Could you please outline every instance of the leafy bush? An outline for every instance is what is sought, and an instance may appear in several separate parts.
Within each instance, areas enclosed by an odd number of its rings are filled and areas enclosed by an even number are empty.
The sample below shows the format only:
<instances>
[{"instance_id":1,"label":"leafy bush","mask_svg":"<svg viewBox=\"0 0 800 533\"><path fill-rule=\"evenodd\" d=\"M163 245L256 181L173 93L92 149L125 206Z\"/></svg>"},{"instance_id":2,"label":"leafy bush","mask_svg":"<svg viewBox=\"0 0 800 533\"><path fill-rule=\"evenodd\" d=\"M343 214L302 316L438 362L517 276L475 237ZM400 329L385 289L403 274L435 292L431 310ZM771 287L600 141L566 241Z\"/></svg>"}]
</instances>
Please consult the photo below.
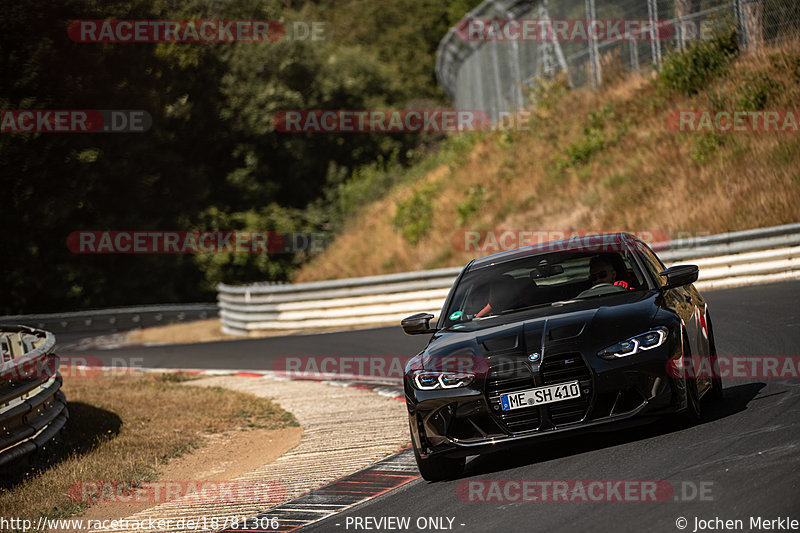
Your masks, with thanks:
<instances>
[{"instance_id":1,"label":"leafy bush","mask_svg":"<svg viewBox=\"0 0 800 533\"><path fill-rule=\"evenodd\" d=\"M456 210L459 220L459 225L462 226L476 214L477 214L483 205L485 196L487 192L486 188L482 186L473 186L467 190L466 198L465 201L456 206Z\"/></svg>"},{"instance_id":2,"label":"leafy bush","mask_svg":"<svg viewBox=\"0 0 800 533\"><path fill-rule=\"evenodd\" d=\"M708 163L714 156L719 154L719 150L723 143L722 137L719 133L713 132L709 132L698 135L692 135L693 140L690 152L690 156L692 160L700 164Z\"/></svg>"},{"instance_id":3,"label":"leafy bush","mask_svg":"<svg viewBox=\"0 0 800 533\"><path fill-rule=\"evenodd\" d=\"M711 78L723 72L739 52L738 36L735 30L730 30L714 37L707 41L701 41L691 46L683 53L675 53L668 55L662 67L659 79L661 86L670 91L675 91L690 96L699 92L708 82Z\"/></svg>"},{"instance_id":4,"label":"leafy bush","mask_svg":"<svg viewBox=\"0 0 800 533\"><path fill-rule=\"evenodd\" d=\"M435 186L431 185L426 185L417 190L407 199L398 203L395 215L393 221L393 225L396 230L400 231L405 240L414 246L427 234L431 227L432 223L433 213L432 198L435 192Z\"/></svg>"},{"instance_id":5,"label":"leafy bush","mask_svg":"<svg viewBox=\"0 0 800 533\"><path fill-rule=\"evenodd\" d=\"M585 128L583 137L568 145L564 152L567 157L566 166L576 166L586 163L591 157L595 153L601 150L606 144L605 139L601 130L593 128Z\"/></svg>"},{"instance_id":6,"label":"leafy bush","mask_svg":"<svg viewBox=\"0 0 800 533\"><path fill-rule=\"evenodd\" d=\"M348 178L338 185L331 195L338 208L336 223L354 214L362 206L381 198L396 185L402 183L410 183L423 176L438 166L447 164L453 171L466 161L462 156L470 151L477 141L484 136L484 132L472 132L449 136L436 145L422 145L413 152L406 153L406 161L402 162L395 151L386 162L381 156L375 162L364 165L354 170Z\"/></svg>"},{"instance_id":7,"label":"leafy bush","mask_svg":"<svg viewBox=\"0 0 800 533\"><path fill-rule=\"evenodd\" d=\"M353 214L360 207L378 199L388 191L398 182L402 179L405 169L393 158L386 164L382 158L378 158L378 160L355 169L348 179L338 185L335 196L339 211L338 215L343 218Z\"/></svg>"}]
</instances>

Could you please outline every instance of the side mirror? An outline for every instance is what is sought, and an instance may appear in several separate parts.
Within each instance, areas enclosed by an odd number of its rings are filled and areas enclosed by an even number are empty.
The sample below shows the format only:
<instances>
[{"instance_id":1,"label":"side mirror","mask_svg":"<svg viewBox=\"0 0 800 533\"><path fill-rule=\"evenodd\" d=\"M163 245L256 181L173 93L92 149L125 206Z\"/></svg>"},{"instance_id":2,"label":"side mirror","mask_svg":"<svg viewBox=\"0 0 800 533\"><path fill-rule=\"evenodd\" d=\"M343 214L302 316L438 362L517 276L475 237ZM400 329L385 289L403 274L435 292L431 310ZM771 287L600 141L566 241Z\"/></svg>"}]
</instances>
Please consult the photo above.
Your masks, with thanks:
<instances>
[{"instance_id":1,"label":"side mirror","mask_svg":"<svg viewBox=\"0 0 800 533\"><path fill-rule=\"evenodd\" d=\"M434 316L429 313L418 313L401 320L401 326L405 334L409 335L433 333L437 330L430 327L430 321Z\"/></svg>"},{"instance_id":2,"label":"side mirror","mask_svg":"<svg viewBox=\"0 0 800 533\"><path fill-rule=\"evenodd\" d=\"M660 272L660 276L666 277L666 284L660 288L664 290L689 285L697 281L699 272L698 266L694 265L677 265Z\"/></svg>"}]
</instances>

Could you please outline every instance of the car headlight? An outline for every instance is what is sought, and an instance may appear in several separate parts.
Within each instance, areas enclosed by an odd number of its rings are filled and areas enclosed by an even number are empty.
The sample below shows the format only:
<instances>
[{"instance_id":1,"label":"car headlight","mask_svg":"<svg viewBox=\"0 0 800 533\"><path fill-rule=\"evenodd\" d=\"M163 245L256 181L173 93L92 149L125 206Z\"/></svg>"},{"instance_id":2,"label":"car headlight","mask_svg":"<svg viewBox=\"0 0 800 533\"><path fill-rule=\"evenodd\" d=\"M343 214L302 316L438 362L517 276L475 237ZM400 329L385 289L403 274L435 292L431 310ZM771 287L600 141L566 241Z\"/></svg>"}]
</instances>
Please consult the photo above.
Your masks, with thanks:
<instances>
[{"instance_id":1,"label":"car headlight","mask_svg":"<svg viewBox=\"0 0 800 533\"><path fill-rule=\"evenodd\" d=\"M607 359L612 359L624 357L655 348L662 345L667 339L669 332L666 327L658 327L615 344L604 349L598 352L598 356Z\"/></svg>"},{"instance_id":2,"label":"car headlight","mask_svg":"<svg viewBox=\"0 0 800 533\"><path fill-rule=\"evenodd\" d=\"M470 384L474 380L474 375L469 373L449 372L441 372L425 370L418 370L411 373L412 381L415 387L420 390L450 389L464 387Z\"/></svg>"}]
</instances>

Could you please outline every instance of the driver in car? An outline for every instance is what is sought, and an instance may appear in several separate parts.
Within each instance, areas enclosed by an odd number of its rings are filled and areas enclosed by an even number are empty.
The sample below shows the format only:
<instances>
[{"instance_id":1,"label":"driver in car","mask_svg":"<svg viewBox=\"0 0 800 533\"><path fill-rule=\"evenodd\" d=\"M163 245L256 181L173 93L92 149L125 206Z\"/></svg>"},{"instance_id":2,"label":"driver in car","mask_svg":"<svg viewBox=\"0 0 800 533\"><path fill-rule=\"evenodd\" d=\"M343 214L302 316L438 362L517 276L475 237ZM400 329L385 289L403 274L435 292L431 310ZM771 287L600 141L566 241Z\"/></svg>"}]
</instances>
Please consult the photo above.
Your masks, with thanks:
<instances>
[{"instance_id":1,"label":"driver in car","mask_svg":"<svg viewBox=\"0 0 800 533\"><path fill-rule=\"evenodd\" d=\"M592 283L592 287L603 283L610 284L615 284L617 274L615 270L608 259L602 256L592 257L590 264L590 279Z\"/></svg>"},{"instance_id":2,"label":"driver in car","mask_svg":"<svg viewBox=\"0 0 800 533\"><path fill-rule=\"evenodd\" d=\"M603 256L596 256L590 262L590 279L594 287L602 283L615 285L627 289L632 289L631 285L626 281L622 279L617 280L618 272L609 259Z\"/></svg>"}]
</instances>

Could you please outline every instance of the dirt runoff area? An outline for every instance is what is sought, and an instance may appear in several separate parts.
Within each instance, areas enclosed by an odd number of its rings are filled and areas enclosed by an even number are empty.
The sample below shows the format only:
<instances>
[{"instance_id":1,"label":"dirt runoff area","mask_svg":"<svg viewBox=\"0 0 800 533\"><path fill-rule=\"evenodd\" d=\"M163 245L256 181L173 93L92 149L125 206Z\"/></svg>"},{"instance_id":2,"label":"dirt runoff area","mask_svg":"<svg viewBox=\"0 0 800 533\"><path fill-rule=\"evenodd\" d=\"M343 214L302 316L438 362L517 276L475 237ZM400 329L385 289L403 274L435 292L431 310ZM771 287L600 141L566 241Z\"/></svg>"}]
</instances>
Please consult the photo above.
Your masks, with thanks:
<instances>
[{"instance_id":1,"label":"dirt runoff area","mask_svg":"<svg viewBox=\"0 0 800 533\"><path fill-rule=\"evenodd\" d=\"M79 519L123 519L114 530L119 533L163 532L212 531L222 529L212 526L234 518L250 517L266 512L309 491L366 467L408 446L409 442L406 406L396 396L382 395L372 391L317 382L284 380L266 377L215 376L187 382L192 387L225 388L275 400L284 409L293 414L302 428L302 432L274 433L250 431L238 436L227 435L165 468L159 479L166 480L198 479L207 480L229 480L238 487L270 487L269 493L253 490L230 494L231 498L211 497L184 494L174 499L164 498L156 505L137 507L118 506L112 513L112 507L98 504ZM140 526L151 520L168 524L155 529ZM192 528L181 521L194 520Z\"/></svg>"},{"instance_id":2,"label":"dirt runoff area","mask_svg":"<svg viewBox=\"0 0 800 533\"><path fill-rule=\"evenodd\" d=\"M274 430L260 429L244 431L232 431L209 435L205 438L202 446L194 451L170 461L160 469L160 475L150 483L198 482L214 482L229 481L243 474L275 460L280 457L300 443L303 431L301 427L288 427ZM157 505L160 502L112 501L95 504L79 517L85 520L115 520L139 513ZM119 500L135 499L135 497L126 497Z\"/></svg>"}]
</instances>

